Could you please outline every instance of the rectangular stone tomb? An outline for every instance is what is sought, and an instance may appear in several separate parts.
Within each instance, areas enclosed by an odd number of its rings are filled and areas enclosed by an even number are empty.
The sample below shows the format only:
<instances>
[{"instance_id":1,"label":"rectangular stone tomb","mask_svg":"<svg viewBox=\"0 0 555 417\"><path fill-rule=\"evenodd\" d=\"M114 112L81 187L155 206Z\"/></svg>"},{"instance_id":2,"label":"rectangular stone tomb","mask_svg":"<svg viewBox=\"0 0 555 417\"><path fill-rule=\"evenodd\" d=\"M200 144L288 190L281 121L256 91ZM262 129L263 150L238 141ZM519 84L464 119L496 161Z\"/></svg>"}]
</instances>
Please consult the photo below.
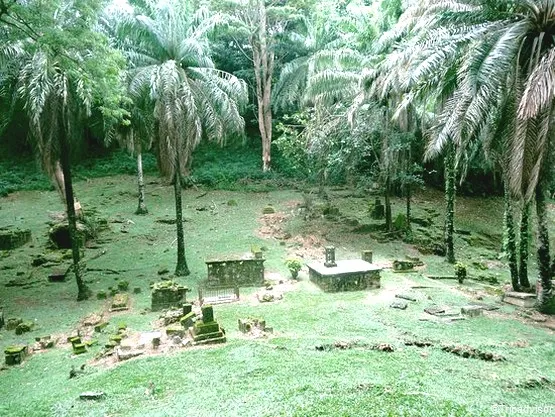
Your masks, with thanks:
<instances>
[{"instance_id":1,"label":"rectangular stone tomb","mask_svg":"<svg viewBox=\"0 0 555 417\"><path fill-rule=\"evenodd\" d=\"M320 263L313 263L308 265L310 280L316 284L326 292L337 292L363 290L369 289L380 288L380 276L381 268L362 260L357 259L355 260L346 260L336 261L337 266L333 267L327 267Z\"/></svg>"},{"instance_id":2,"label":"rectangular stone tomb","mask_svg":"<svg viewBox=\"0 0 555 417\"><path fill-rule=\"evenodd\" d=\"M520 307L529 308L533 308L536 303L536 296L535 294L515 292L507 292L504 296L503 301L508 304L514 305Z\"/></svg>"},{"instance_id":3,"label":"rectangular stone tomb","mask_svg":"<svg viewBox=\"0 0 555 417\"><path fill-rule=\"evenodd\" d=\"M207 267L207 277L205 285L209 287L261 286L264 282L264 259L248 258L238 258L236 259L212 260L206 261Z\"/></svg>"}]
</instances>

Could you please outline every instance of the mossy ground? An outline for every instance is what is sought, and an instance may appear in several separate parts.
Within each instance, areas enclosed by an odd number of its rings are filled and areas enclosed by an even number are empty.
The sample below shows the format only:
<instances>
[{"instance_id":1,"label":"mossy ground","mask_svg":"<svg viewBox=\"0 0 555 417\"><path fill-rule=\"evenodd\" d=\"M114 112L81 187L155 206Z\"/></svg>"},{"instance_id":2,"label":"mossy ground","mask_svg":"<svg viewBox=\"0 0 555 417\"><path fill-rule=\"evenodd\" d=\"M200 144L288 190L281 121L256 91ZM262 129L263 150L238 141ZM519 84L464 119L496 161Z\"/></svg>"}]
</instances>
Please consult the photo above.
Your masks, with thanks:
<instances>
[{"instance_id":1,"label":"mossy ground","mask_svg":"<svg viewBox=\"0 0 555 417\"><path fill-rule=\"evenodd\" d=\"M555 346L552 332L523 322L512 307L504 306L497 312L459 322L439 323L419 320L424 308L434 304L457 308L475 301L476 291L485 298L480 302L496 303L496 290L470 281L461 286L454 281L430 281L425 274L453 275L453 267L436 256L421 256L426 269L409 275L383 271L381 290L328 294L308 282L305 269L281 302L259 304L253 301L253 289L241 290L242 302L214 307L215 318L227 331L228 343L214 347L181 349L171 354L139 358L112 367L88 366L80 377L68 380L69 370L91 360L117 328L117 323L125 322L129 331L150 330L159 313L150 313L149 283L159 281L161 269L173 270L176 262L175 225L160 221L174 218L172 188L153 177L147 177L147 216L136 216L136 185L133 176L117 176L77 182L75 189L85 211L95 209L111 225L85 253L86 279L94 293L118 287L118 281L129 281L129 288L142 287L141 294L131 294L130 310L113 314L109 326L99 335L100 343L76 358L67 344L28 357L24 364L0 371L0 415L7 416L313 416L497 416L492 407L499 404L516 406L555 405L554 385L519 389L518 383L542 376L555 382ZM395 240L378 243L369 233L353 233L352 219L369 225L368 203L375 198L346 189L330 190L331 201L348 220L303 219L295 203L304 201L301 192L293 190L255 193L193 190L184 190L186 250L191 276L176 280L192 289L187 299L196 297L197 284L206 274L204 259L246 253L254 246L264 248L267 273L289 277L284 261L290 257L321 257L320 243L336 245L338 259L359 257L361 250L371 248L377 264L417 253L413 247ZM76 301L76 287L71 274L64 283L47 283L49 268L31 266L31 258L46 251L48 211L64 209L54 191L14 193L0 200L0 225L32 229L33 242L15 251L0 253L0 296L6 318L17 316L37 323L31 332L19 336L5 330L0 331L0 348L34 341L35 337L50 334L73 334L83 317L109 308L109 300ZM509 280L505 266L497 258L501 243L502 203L499 199L458 199L456 227L471 232L470 238L458 233L456 243L458 259L469 265L469 276L479 273L493 274L502 282ZM422 192L412 203L416 216L423 216L429 208L437 211L434 225L427 228L434 236L441 233L443 201L440 193ZM463 344L505 356L505 363L461 358L441 350L441 344ZM262 317L274 330L274 337L253 340L243 337L237 327L237 318ZM359 340L362 346L389 342L396 350L390 353L361 348L323 352L314 349L319 344ZM270 204L277 210L274 226L292 237L282 240L260 233L262 209ZM388 308L395 294L414 286L429 287L412 290L419 298L404 311ZM105 391L105 400L81 402L77 395L84 391ZM404 340L429 340L435 345L423 348L404 345ZM29 286L4 286L19 275ZM403 200L395 200L394 213L404 211ZM151 381L155 394L145 395ZM488 242L486 246L471 246L479 241ZM489 268L473 267L474 261Z\"/></svg>"}]
</instances>

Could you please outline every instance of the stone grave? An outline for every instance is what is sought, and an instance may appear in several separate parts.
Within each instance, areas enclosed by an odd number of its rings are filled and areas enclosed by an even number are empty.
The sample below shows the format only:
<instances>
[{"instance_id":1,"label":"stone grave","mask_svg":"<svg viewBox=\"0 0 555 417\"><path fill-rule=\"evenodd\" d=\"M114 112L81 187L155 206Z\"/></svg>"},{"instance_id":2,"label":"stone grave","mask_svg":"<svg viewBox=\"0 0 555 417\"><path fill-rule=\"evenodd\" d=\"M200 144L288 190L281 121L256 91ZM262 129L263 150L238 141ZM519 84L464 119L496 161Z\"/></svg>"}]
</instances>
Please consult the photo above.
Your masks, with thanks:
<instances>
[{"instance_id":1,"label":"stone grave","mask_svg":"<svg viewBox=\"0 0 555 417\"><path fill-rule=\"evenodd\" d=\"M13 365L21 364L28 353L28 347L25 345L15 345L7 347L4 351L5 355L5 363L10 366Z\"/></svg>"},{"instance_id":2,"label":"stone grave","mask_svg":"<svg viewBox=\"0 0 555 417\"><path fill-rule=\"evenodd\" d=\"M380 276L381 268L361 259L335 261L335 248L331 247L326 247L326 258L324 263L312 263L307 265L309 270L309 279L316 284L326 292L337 292L362 290L380 288Z\"/></svg>"},{"instance_id":3,"label":"stone grave","mask_svg":"<svg viewBox=\"0 0 555 417\"><path fill-rule=\"evenodd\" d=\"M31 240L31 230L27 229L12 229L2 228L0 231L0 250L10 250L15 249L24 245Z\"/></svg>"},{"instance_id":4,"label":"stone grave","mask_svg":"<svg viewBox=\"0 0 555 417\"><path fill-rule=\"evenodd\" d=\"M207 278L204 284L205 287L222 287L231 288L243 286L259 286L263 285L264 279L264 265L265 259L257 258L253 255L249 254L248 256L214 260L209 260L205 262L207 266Z\"/></svg>"},{"instance_id":5,"label":"stone grave","mask_svg":"<svg viewBox=\"0 0 555 417\"><path fill-rule=\"evenodd\" d=\"M186 294L189 289L188 288L173 281L163 281L154 284L151 286L152 290L151 309L153 312L175 307L180 307L186 300Z\"/></svg>"},{"instance_id":6,"label":"stone grave","mask_svg":"<svg viewBox=\"0 0 555 417\"><path fill-rule=\"evenodd\" d=\"M221 343L226 342L226 338L224 333L219 324L214 319L213 307L210 305L206 305L201 308L202 314L202 320L197 320L192 327L188 328L194 345L201 345Z\"/></svg>"}]
</instances>

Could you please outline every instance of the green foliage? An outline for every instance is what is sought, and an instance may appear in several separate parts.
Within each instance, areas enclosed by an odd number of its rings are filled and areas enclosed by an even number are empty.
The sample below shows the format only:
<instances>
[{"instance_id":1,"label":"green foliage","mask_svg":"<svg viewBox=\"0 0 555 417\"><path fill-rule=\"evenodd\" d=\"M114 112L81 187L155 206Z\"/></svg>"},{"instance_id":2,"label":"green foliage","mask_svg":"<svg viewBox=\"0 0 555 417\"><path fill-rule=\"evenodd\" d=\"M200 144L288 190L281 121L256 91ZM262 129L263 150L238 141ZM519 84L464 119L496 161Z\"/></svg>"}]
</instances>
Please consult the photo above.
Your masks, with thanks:
<instances>
[{"instance_id":1,"label":"green foliage","mask_svg":"<svg viewBox=\"0 0 555 417\"><path fill-rule=\"evenodd\" d=\"M298 275L298 274L302 267L302 262L298 259L294 258L290 258L285 261L285 264L291 274L292 278L296 279Z\"/></svg>"},{"instance_id":2,"label":"green foliage","mask_svg":"<svg viewBox=\"0 0 555 417\"><path fill-rule=\"evenodd\" d=\"M461 262L457 262L456 264L455 262L454 268L455 274L458 280L458 282L462 284L467 275L467 265Z\"/></svg>"},{"instance_id":3,"label":"green foliage","mask_svg":"<svg viewBox=\"0 0 555 417\"><path fill-rule=\"evenodd\" d=\"M124 280L122 281L118 281L117 288L118 286L118 290L123 291L127 291L129 287L129 282Z\"/></svg>"}]
</instances>

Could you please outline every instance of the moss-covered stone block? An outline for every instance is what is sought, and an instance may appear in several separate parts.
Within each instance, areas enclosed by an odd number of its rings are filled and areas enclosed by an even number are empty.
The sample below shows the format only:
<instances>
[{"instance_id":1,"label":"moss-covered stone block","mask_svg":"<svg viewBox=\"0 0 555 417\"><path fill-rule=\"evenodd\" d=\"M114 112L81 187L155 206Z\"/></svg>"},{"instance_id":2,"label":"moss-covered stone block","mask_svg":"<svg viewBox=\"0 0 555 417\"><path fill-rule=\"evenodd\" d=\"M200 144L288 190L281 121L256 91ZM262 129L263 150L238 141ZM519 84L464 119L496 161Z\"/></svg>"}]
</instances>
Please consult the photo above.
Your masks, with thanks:
<instances>
[{"instance_id":1,"label":"moss-covered stone block","mask_svg":"<svg viewBox=\"0 0 555 417\"><path fill-rule=\"evenodd\" d=\"M176 336L183 337L185 334L185 329L181 326L171 326L167 328L166 329L166 334L169 336Z\"/></svg>"},{"instance_id":2,"label":"moss-covered stone block","mask_svg":"<svg viewBox=\"0 0 555 417\"><path fill-rule=\"evenodd\" d=\"M98 299L100 300L105 299L107 298L107 294L106 291L102 290L100 291L96 294L97 298Z\"/></svg>"},{"instance_id":3,"label":"moss-covered stone block","mask_svg":"<svg viewBox=\"0 0 555 417\"><path fill-rule=\"evenodd\" d=\"M95 332L101 332L108 326L109 322L102 322L98 324L94 327Z\"/></svg>"},{"instance_id":4,"label":"moss-covered stone block","mask_svg":"<svg viewBox=\"0 0 555 417\"><path fill-rule=\"evenodd\" d=\"M120 344L123 337L119 334L115 334L117 335L111 335L109 338L109 340L115 342L115 343Z\"/></svg>"},{"instance_id":5,"label":"moss-covered stone block","mask_svg":"<svg viewBox=\"0 0 555 417\"><path fill-rule=\"evenodd\" d=\"M112 349L119 345L118 344L118 343L114 341L110 340L104 345L106 349Z\"/></svg>"},{"instance_id":6,"label":"moss-covered stone block","mask_svg":"<svg viewBox=\"0 0 555 417\"><path fill-rule=\"evenodd\" d=\"M193 326L196 320L196 315L195 313L191 311L191 312L187 314L180 319L180 324L186 329L187 329L192 326Z\"/></svg>"},{"instance_id":7,"label":"moss-covered stone block","mask_svg":"<svg viewBox=\"0 0 555 417\"><path fill-rule=\"evenodd\" d=\"M264 207L262 211L262 212L264 215L269 214L274 214L276 211L274 207L270 205Z\"/></svg>"},{"instance_id":8,"label":"moss-covered stone block","mask_svg":"<svg viewBox=\"0 0 555 417\"><path fill-rule=\"evenodd\" d=\"M19 324L15 329L15 333L18 335L20 335L31 331L34 326L34 324L35 323L27 321L29 322L24 322Z\"/></svg>"},{"instance_id":9,"label":"moss-covered stone block","mask_svg":"<svg viewBox=\"0 0 555 417\"><path fill-rule=\"evenodd\" d=\"M86 346L87 345L83 343L73 344L73 353L77 355L82 354L87 352Z\"/></svg>"},{"instance_id":10,"label":"moss-covered stone block","mask_svg":"<svg viewBox=\"0 0 555 417\"><path fill-rule=\"evenodd\" d=\"M192 304L188 303L184 303L182 307L182 311L184 316L192 312Z\"/></svg>"},{"instance_id":11,"label":"moss-covered stone block","mask_svg":"<svg viewBox=\"0 0 555 417\"><path fill-rule=\"evenodd\" d=\"M82 343L81 338L80 336L72 336L68 337L68 342L72 344L73 345Z\"/></svg>"},{"instance_id":12,"label":"moss-covered stone block","mask_svg":"<svg viewBox=\"0 0 555 417\"><path fill-rule=\"evenodd\" d=\"M31 230L27 229L17 229L7 230L3 229L5 230L0 230L0 250L10 250L15 249L24 245L31 241Z\"/></svg>"},{"instance_id":13,"label":"moss-covered stone block","mask_svg":"<svg viewBox=\"0 0 555 417\"><path fill-rule=\"evenodd\" d=\"M94 339L90 339L92 340L89 340L84 343L87 347L91 347L96 345L98 344L98 340Z\"/></svg>"},{"instance_id":14,"label":"moss-covered stone block","mask_svg":"<svg viewBox=\"0 0 555 417\"><path fill-rule=\"evenodd\" d=\"M28 352L28 347L25 345L13 345L8 347L4 350L5 356L5 362L7 366L16 365L22 363L24 359Z\"/></svg>"},{"instance_id":15,"label":"moss-covered stone block","mask_svg":"<svg viewBox=\"0 0 555 417\"><path fill-rule=\"evenodd\" d=\"M196 322L193 327L194 335L198 335L216 332L220 330L220 327L218 323L214 321L210 322Z\"/></svg>"},{"instance_id":16,"label":"moss-covered stone block","mask_svg":"<svg viewBox=\"0 0 555 417\"><path fill-rule=\"evenodd\" d=\"M188 288L173 281L165 281L156 283L152 286L151 303L151 311L158 311L174 307L181 307L185 301L186 295Z\"/></svg>"},{"instance_id":17,"label":"moss-covered stone block","mask_svg":"<svg viewBox=\"0 0 555 417\"><path fill-rule=\"evenodd\" d=\"M202 315L202 319L204 323L212 322L214 321L214 317L213 306L211 305L206 305L201 308Z\"/></svg>"}]
</instances>

